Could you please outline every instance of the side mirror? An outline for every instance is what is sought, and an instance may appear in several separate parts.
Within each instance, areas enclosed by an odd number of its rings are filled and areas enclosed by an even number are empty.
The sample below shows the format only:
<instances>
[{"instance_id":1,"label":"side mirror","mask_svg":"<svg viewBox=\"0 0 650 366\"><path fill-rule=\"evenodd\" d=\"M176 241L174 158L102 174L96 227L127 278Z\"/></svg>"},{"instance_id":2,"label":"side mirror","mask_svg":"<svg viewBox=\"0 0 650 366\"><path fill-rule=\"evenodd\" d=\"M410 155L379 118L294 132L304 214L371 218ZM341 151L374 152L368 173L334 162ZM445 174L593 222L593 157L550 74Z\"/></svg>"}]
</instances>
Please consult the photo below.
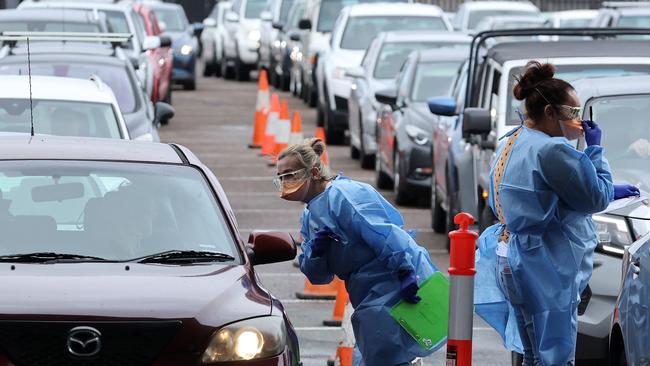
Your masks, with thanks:
<instances>
[{"instance_id":1,"label":"side mirror","mask_svg":"<svg viewBox=\"0 0 650 366\"><path fill-rule=\"evenodd\" d=\"M284 23L279 21L277 22L273 22L272 25L273 28L278 30L282 30L284 26Z\"/></svg>"},{"instance_id":2,"label":"side mirror","mask_svg":"<svg viewBox=\"0 0 650 366\"><path fill-rule=\"evenodd\" d=\"M175 110L170 104L163 102L156 102L155 107L155 117L157 122L161 124L166 124L169 120L173 118L175 114Z\"/></svg>"},{"instance_id":3,"label":"side mirror","mask_svg":"<svg viewBox=\"0 0 650 366\"><path fill-rule=\"evenodd\" d=\"M203 24L205 27L212 28L217 27L217 22L215 19L211 18L207 18L203 20Z\"/></svg>"},{"instance_id":4,"label":"side mirror","mask_svg":"<svg viewBox=\"0 0 650 366\"><path fill-rule=\"evenodd\" d=\"M266 10L261 12L260 17L261 21L268 22L272 21L273 17L272 18L272 13L269 11Z\"/></svg>"},{"instance_id":5,"label":"side mirror","mask_svg":"<svg viewBox=\"0 0 650 366\"><path fill-rule=\"evenodd\" d=\"M397 108L397 94L396 90L390 89L386 89L388 90L384 90L376 92L375 95L376 100L380 103L388 105L394 110L398 109Z\"/></svg>"},{"instance_id":6,"label":"side mirror","mask_svg":"<svg viewBox=\"0 0 650 366\"><path fill-rule=\"evenodd\" d=\"M433 97L428 100L428 105L430 112L437 115L446 116L455 116L457 107L456 102L454 98L446 97Z\"/></svg>"},{"instance_id":7,"label":"side mirror","mask_svg":"<svg viewBox=\"0 0 650 366\"><path fill-rule=\"evenodd\" d=\"M228 22L238 22L239 20L239 15L236 13L232 11L228 11L225 17L225 20Z\"/></svg>"},{"instance_id":8,"label":"side mirror","mask_svg":"<svg viewBox=\"0 0 650 366\"><path fill-rule=\"evenodd\" d=\"M171 47L172 45L172 40L169 36L163 35L158 36L158 37L160 40L160 47Z\"/></svg>"},{"instance_id":9,"label":"side mirror","mask_svg":"<svg viewBox=\"0 0 650 366\"><path fill-rule=\"evenodd\" d=\"M160 48L162 43L160 38L156 36L146 36L143 41L142 44L142 48L145 50L150 50L158 48Z\"/></svg>"},{"instance_id":10,"label":"side mirror","mask_svg":"<svg viewBox=\"0 0 650 366\"><path fill-rule=\"evenodd\" d=\"M205 27L202 23L198 23L198 22L192 24L192 30L193 34L197 37L200 37Z\"/></svg>"},{"instance_id":11,"label":"side mirror","mask_svg":"<svg viewBox=\"0 0 650 366\"><path fill-rule=\"evenodd\" d=\"M249 237L247 247L247 252L253 264L254 265L267 264L293 260L297 254L296 243L290 234L284 232L264 231L253 231Z\"/></svg>"},{"instance_id":12,"label":"side mirror","mask_svg":"<svg viewBox=\"0 0 650 366\"><path fill-rule=\"evenodd\" d=\"M345 72L345 76L352 78L363 78L365 75L365 70L363 67L359 66L354 66L347 68Z\"/></svg>"},{"instance_id":13,"label":"side mirror","mask_svg":"<svg viewBox=\"0 0 650 366\"><path fill-rule=\"evenodd\" d=\"M310 30L312 27L311 21L308 19L301 19L298 24L298 28L302 30Z\"/></svg>"},{"instance_id":14,"label":"side mirror","mask_svg":"<svg viewBox=\"0 0 650 366\"><path fill-rule=\"evenodd\" d=\"M292 41L296 41L296 42L301 40L301 36L300 33L297 32L293 32L289 34L289 39Z\"/></svg>"},{"instance_id":15,"label":"side mirror","mask_svg":"<svg viewBox=\"0 0 650 366\"><path fill-rule=\"evenodd\" d=\"M464 134L470 134L481 135L488 134L492 129L492 119L490 113L488 109L480 108L466 108L463 113L463 117L462 126Z\"/></svg>"}]
</instances>

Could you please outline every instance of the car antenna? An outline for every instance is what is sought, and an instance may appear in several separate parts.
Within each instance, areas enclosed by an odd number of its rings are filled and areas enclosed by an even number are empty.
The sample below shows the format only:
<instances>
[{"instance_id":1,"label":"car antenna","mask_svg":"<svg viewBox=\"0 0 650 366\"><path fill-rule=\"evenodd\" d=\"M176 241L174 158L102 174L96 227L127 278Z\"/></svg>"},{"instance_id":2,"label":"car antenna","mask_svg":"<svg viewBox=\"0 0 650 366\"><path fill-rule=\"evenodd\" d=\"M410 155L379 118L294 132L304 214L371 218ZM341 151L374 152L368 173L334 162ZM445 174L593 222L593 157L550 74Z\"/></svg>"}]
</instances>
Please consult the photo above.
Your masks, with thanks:
<instances>
[{"instance_id":1,"label":"car antenna","mask_svg":"<svg viewBox=\"0 0 650 366\"><path fill-rule=\"evenodd\" d=\"M29 37L26 37L27 45L28 67L28 75L29 91L30 113L31 136L33 137L35 135L34 130L33 106L32 87L32 82L31 63L30 46L30 42Z\"/></svg>"}]
</instances>

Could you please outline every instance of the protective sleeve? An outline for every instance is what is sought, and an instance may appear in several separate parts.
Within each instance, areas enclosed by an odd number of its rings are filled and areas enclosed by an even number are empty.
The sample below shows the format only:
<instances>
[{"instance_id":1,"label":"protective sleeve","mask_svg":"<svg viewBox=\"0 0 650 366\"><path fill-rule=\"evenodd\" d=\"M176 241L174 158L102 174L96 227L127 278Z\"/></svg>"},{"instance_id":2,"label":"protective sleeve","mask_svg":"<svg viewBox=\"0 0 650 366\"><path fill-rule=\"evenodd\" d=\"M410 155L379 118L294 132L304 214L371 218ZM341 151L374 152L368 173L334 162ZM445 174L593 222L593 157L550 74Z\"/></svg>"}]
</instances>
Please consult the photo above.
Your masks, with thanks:
<instances>
[{"instance_id":1,"label":"protective sleeve","mask_svg":"<svg viewBox=\"0 0 650 366\"><path fill-rule=\"evenodd\" d=\"M362 186L355 192L344 191L337 188L332 194L330 201L331 216L337 218L337 223L344 232L351 232L372 249L378 260L384 263L388 269L395 273L402 271L415 271L409 249L409 245L413 239L403 228L403 220L400 214L393 208L384 206L378 193L371 192L372 188Z\"/></svg>"},{"instance_id":2,"label":"protective sleeve","mask_svg":"<svg viewBox=\"0 0 650 366\"><path fill-rule=\"evenodd\" d=\"M328 284L334 279L334 275L329 271L326 256L320 257L313 257L311 245L312 243L309 230L309 214L308 210L305 210L302 215L301 234L303 240L301 244L302 253L299 257L300 268L303 273L309 280L312 284Z\"/></svg>"},{"instance_id":3,"label":"protective sleeve","mask_svg":"<svg viewBox=\"0 0 650 366\"><path fill-rule=\"evenodd\" d=\"M548 185L559 197L561 201L575 211L591 214L605 210L613 198L613 182L609 164L603 155L603 148L599 146L589 146L583 153L577 150L566 142L550 144L540 151L539 162L542 175Z\"/></svg>"}]
</instances>

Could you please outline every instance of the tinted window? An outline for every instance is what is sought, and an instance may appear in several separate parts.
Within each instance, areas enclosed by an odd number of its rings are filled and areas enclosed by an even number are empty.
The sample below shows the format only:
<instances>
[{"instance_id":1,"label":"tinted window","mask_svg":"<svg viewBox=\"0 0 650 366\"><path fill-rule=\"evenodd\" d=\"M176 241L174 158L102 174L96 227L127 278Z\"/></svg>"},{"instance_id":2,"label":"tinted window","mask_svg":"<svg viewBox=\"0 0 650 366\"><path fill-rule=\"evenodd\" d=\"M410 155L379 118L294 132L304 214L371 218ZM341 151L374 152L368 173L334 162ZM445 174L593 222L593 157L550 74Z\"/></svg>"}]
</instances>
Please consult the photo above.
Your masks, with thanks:
<instances>
[{"instance_id":1,"label":"tinted window","mask_svg":"<svg viewBox=\"0 0 650 366\"><path fill-rule=\"evenodd\" d=\"M446 26L441 17L421 16L410 16L406 17L400 16L375 16L367 17L350 17L342 37L340 47L343 49L351 49L362 50L366 49L374 38L381 32L401 30L408 31L423 31L446 30Z\"/></svg>"},{"instance_id":2,"label":"tinted window","mask_svg":"<svg viewBox=\"0 0 650 366\"><path fill-rule=\"evenodd\" d=\"M64 161L32 161L0 162L0 187L3 202L0 206L0 222L3 234L0 240L0 254L40 252L53 252L89 255L115 260L125 260L170 250L196 250L220 252L239 257L229 227L209 186L200 172L192 167L164 164Z\"/></svg>"},{"instance_id":3,"label":"tinted window","mask_svg":"<svg viewBox=\"0 0 650 366\"><path fill-rule=\"evenodd\" d=\"M539 13L531 11L511 11L503 9L499 10L477 10L469 12L469 18L468 29L474 29L484 18L492 16L513 15L535 15Z\"/></svg>"},{"instance_id":4,"label":"tinted window","mask_svg":"<svg viewBox=\"0 0 650 366\"><path fill-rule=\"evenodd\" d=\"M102 64L94 64L63 62L59 63L36 63L32 62L31 68L32 74L37 75L70 77L87 79L92 75L96 75L111 88L123 113L130 113L134 111L137 105L134 89L136 87L125 68L118 66ZM0 65L0 74L11 75L26 75L28 72L27 65L19 64L14 64L10 65Z\"/></svg>"},{"instance_id":5,"label":"tinted window","mask_svg":"<svg viewBox=\"0 0 650 366\"><path fill-rule=\"evenodd\" d=\"M612 76L621 76L644 75L650 74L650 65L556 65L557 71L555 77L571 82L579 79ZM510 107L507 112L506 119L506 124L511 125L516 125L521 123L516 110L524 112L523 103L515 99L510 91L508 94L508 101L507 103ZM508 81L508 90L512 90L515 82L515 76L520 75L522 69L516 68L511 70Z\"/></svg>"},{"instance_id":6,"label":"tinted window","mask_svg":"<svg viewBox=\"0 0 650 366\"><path fill-rule=\"evenodd\" d=\"M259 18L266 5L266 0L247 0L246 2L246 6L245 13L244 17L249 19L254 18Z\"/></svg>"},{"instance_id":7,"label":"tinted window","mask_svg":"<svg viewBox=\"0 0 650 366\"><path fill-rule=\"evenodd\" d=\"M434 96L439 96L448 94L453 81L461 64L461 61L453 62L440 62L422 63L418 64L413 81L411 99L414 101L424 102Z\"/></svg>"},{"instance_id":8,"label":"tinted window","mask_svg":"<svg viewBox=\"0 0 650 366\"><path fill-rule=\"evenodd\" d=\"M34 99L33 103L34 133L64 136L94 137L111 138L121 138L118 121L111 104L50 100L44 100ZM30 133L30 103L28 99L0 99L0 132L15 132Z\"/></svg>"},{"instance_id":9,"label":"tinted window","mask_svg":"<svg viewBox=\"0 0 650 366\"><path fill-rule=\"evenodd\" d=\"M386 79L393 78L399 72L400 68L410 53L417 50L441 48L467 49L469 53L469 47L467 43L457 43L459 44L447 43L442 44L429 42L427 43L421 42L423 43L407 42L409 43L385 43L382 47L375 66L374 77L379 79L386 78Z\"/></svg>"},{"instance_id":10,"label":"tinted window","mask_svg":"<svg viewBox=\"0 0 650 366\"><path fill-rule=\"evenodd\" d=\"M320 5L317 30L320 32L330 32L332 31L336 20L340 12L344 7L361 3L366 3L381 2L384 0L322 0ZM392 2L406 2L406 0L400 0Z\"/></svg>"},{"instance_id":11,"label":"tinted window","mask_svg":"<svg viewBox=\"0 0 650 366\"><path fill-rule=\"evenodd\" d=\"M650 15L645 15L631 16L622 16L619 20L618 27L650 28Z\"/></svg>"},{"instance_id":12,"label":"tinted window","mask_svg":"<svg viewBox=\"0 0 650 366\"><path fill-rule=\"evenodd\" d=\"M183 13L178 9L160 8L156 8L155 11L156 16L160 22L164 22L168 31L177 32L184 31L187 27L187 22L185 18Z\"/></svg>"},{"instance_id":13,"label":"tinted window","mask_svg":"<svg viewBox=\"0 0 650 366\"><path fill-rule=\"evenodd\" d=\"M101 31L101 30L97 24L61 22L51 21L31 21L27 22L22 21L18 22L0 22L0 31L34 31L57 32L80 32L97 33Z\"/></svg>"}]
</instances>

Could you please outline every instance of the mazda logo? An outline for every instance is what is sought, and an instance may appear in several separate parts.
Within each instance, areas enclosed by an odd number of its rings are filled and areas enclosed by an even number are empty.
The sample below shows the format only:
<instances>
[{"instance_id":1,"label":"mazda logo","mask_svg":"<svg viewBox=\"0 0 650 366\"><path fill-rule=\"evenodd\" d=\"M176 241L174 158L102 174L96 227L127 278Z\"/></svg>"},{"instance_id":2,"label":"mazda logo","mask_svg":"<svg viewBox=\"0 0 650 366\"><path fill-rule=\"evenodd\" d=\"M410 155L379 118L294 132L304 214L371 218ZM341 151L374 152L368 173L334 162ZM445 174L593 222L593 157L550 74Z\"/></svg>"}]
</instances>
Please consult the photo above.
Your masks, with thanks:
<instances>
[{"instance_id":1,"label":"mazda logo","mask_svg":"<svg viewBox=\"0 0 650 366\"><path fill-rule=\"evenodd\" d=\"M100 352L102 344L101 343L101 333L95 328L83 326L73 328L69 331L67 339L67 348L69 353L75 356L82 357L91 357L96 355Z\"/></svg>"}]
</instances>

